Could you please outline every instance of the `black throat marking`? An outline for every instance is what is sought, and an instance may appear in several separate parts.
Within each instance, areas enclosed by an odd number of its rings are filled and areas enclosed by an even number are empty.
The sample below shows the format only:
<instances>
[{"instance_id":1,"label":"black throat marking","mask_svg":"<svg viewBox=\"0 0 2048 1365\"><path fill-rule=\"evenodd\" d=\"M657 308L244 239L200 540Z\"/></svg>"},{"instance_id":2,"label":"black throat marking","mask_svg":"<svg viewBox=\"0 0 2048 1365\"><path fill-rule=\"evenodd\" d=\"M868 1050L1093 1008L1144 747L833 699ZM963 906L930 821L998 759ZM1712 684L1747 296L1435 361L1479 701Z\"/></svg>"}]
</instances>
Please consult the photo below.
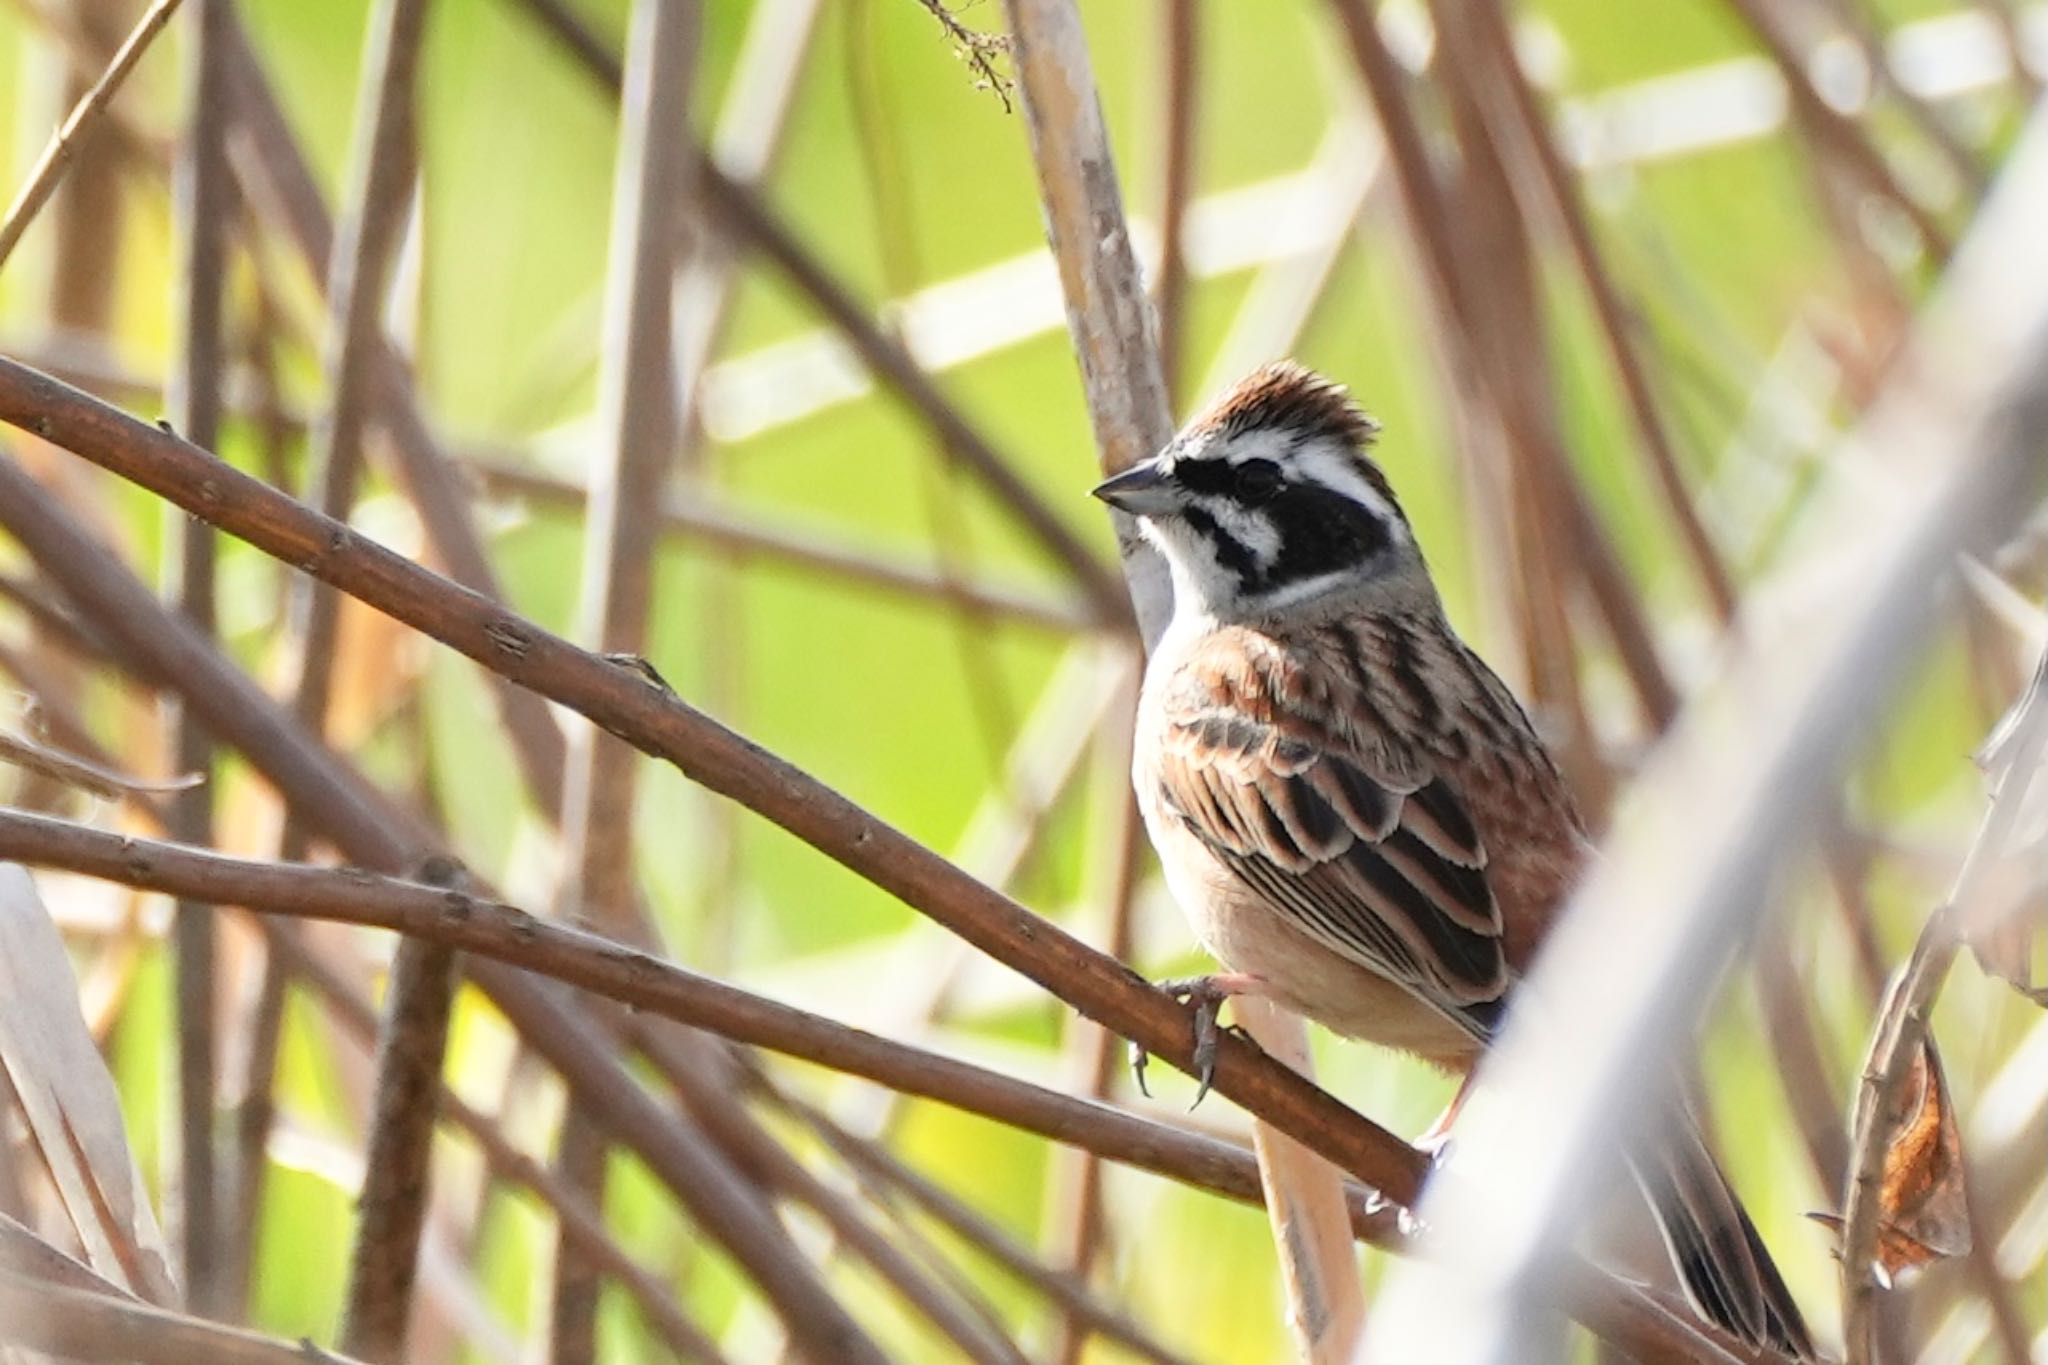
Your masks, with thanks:
<instances>
[{"instance_id":1,"label":"black throat marking","mask_svg":"<svg viewBox=\"0 0 2048 1365\"><path fill-rule=\"evenodd\" d=\"M1317 484L1289 483L1268 501L1246 510L1252 515L1266 518L1275 530L1279 551L1270 561L1263 561L1253 548L1234 536L1198 502L1190 502L1181 513L1191 529L1208 541L1219 565L1237 578L1241 593L1252 596L1363 565L1388 547L1391 536L1382 516L1344 494ZM1232 497L1227 485L1206 471L1190 480L1185 471L1180 476L1191 490L1212 497Z\"/></svg>"}]
</instances>

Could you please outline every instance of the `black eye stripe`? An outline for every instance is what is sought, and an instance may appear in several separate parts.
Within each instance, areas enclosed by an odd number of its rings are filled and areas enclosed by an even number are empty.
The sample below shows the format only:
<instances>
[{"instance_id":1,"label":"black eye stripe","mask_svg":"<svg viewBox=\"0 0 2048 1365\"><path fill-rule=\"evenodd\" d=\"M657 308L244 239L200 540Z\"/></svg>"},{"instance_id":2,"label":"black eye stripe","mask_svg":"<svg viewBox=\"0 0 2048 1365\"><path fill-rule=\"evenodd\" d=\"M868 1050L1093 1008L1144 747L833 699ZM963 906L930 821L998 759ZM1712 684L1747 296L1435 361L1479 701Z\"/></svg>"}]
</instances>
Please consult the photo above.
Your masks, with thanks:
<instances>
[{"instance_id":1,"label":"black eye stripe","mask_svg":"<svg viewBox=\"0 0 2048 1365\"><path fill-rule=\"evenodd\" d=\"M1212 459L1182 459L1173 466L1174 478L1191 492L1208 495L1229 494L1234 481L1234 471L1224 461Z\"/></svg>"},{"instance_id":2,"label":"black eye stripe","mask_svg":"<svg viewBox=\"0 0 2048 1365\"><path fill-rule=\"evenodd\" d=\"M1388 548L1391 537L1386 521L1373 510L1340 493L1314 485L1286 487L1265 509L1278 530L1279 554L1264 576L1268 586L1308 579L1361 564Z\"/></svg>"},{"instance_id":3,"label":"black eye stripe","mask_svg":"<svg viewBox=\"0 0 2048 1365\"><path fill-rule=\"evenodd\" d=\"M1250 506L1256 506L1270 499L1287 484L1281 466L1270 459L1256 458L1235 463L1217 459L1182 460L1173 467L1173 476L1183 487L1199 495L1228 497Z\"/></svg>"}]
</instances>

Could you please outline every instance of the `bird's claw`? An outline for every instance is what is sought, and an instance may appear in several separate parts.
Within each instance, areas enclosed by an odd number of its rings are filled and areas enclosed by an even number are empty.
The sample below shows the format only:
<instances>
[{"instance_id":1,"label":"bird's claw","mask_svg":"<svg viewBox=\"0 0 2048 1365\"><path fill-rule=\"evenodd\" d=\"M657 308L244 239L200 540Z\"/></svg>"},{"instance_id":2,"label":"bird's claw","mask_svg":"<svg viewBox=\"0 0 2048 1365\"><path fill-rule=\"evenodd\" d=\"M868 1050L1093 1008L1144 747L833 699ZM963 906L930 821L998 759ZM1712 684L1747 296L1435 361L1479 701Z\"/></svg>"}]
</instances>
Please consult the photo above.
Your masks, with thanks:
<instances>
[{"instance_id":1,"label":"bird's claw","mask_svg":"<svg viewBox=\"0 0 2048 1365\"><path fill-rule=\"evenodd\" d=\"M1416 1140L1414 1146L1428 1157L1432 1171L1441 1168L1449 1161L1455 1146L1454 1136L1447 1132L1431 1132L1423 1135Z\"/></svg>"},{"instance_id":2,"label":"bird's claw","mask_svg":"<svg viewBox=\"0 0 2048 1365\"><path fill-rule=\"evenodd\" d=\"M1193 1069L1199 1085L1189 1110L1198 1106L1212 1088L1221 1035L1224 1031L1219 1022L1221 1003L1235 992L1212 975L1165 980L1158 987L1177 1000L1186 1002L1192 1007L1194 1032Z\"/></svg>"}]
</instances>

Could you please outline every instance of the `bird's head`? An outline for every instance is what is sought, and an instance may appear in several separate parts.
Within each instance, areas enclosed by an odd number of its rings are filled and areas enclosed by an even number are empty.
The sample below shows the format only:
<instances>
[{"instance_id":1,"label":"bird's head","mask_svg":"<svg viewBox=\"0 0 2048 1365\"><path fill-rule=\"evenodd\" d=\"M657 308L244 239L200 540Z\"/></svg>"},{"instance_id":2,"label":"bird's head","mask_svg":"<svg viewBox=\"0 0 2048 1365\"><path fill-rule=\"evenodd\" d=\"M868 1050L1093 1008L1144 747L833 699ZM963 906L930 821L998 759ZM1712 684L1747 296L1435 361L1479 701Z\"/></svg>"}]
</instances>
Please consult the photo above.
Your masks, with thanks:
<instances>
[{"instance_id":1,"label":"bird's head","mask_svg":"<svg viewBox=\"0 0 2048 1365\"><path fill-rule=\"evenodd\" d=\"M1383 591L1390 601L1419 592L1434 599L1411 530L1387 479L1367 453L1378 428L1341 387L1292 362L1277 362L1248 375L1197 417L1158 454L1097 485L1093 495L1138 519L1146 536L1165 555L1173 574L1177 603L1225 621L1261 618L1346 593Z\"/></svg>"}]
</instances>

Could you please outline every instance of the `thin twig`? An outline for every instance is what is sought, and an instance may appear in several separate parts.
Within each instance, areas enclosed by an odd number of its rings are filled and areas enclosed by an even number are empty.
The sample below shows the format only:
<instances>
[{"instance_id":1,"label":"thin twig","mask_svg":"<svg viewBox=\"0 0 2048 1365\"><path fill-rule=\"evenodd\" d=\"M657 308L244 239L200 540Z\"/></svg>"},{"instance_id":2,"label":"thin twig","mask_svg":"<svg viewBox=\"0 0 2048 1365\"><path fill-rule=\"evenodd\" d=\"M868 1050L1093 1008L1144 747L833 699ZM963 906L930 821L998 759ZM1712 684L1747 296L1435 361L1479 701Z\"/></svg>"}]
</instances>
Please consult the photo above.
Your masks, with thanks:
<instances>
[{"instance_id":1,"label":"thin twig","mask_svg":"<svg viewBox=\"0 0 2048 1365\"><path fill-rule=\"evenodd\" d=\"M411 1313L421 1234L431 1200L429 1174L437 1092L446 1048L458 968L455 950L444 944L408 939L394 958L387 991L388 1005L378 1040L375 1089L364 1156L365 1177L358 1202L358 1225L352 1249L341 1339L343 1349L375 1362L403 1360ZM461 870L437 861L422 873L422 881L459 885Z\"/></svg>"},{"instance_id":2,"label":"thin twig","mask_svg":"<svg viewBox=\"0 0 2048 1365\"><path fill-rule=\"evenodd\" d=\"M938 22L953 45L955 55L976 75L975 88L988 90L997 97L1006 113L1012 110L1013 81L996 65L1010 50L1009 40L1002 35L985 33L969 28L948 8L944 0L916 0Z\"/></svg>"},{"instance_id":3,"label":"thin twig","mask_svg":"<svg viewBox=\"0 0 2048 1365\"><path fill-rule=\"evenodd\" d=\"M417 83L428 0L381 0L371 9L347 210L329 265L327 291L333 319L323 358L331 408L313 436L314 498L324 513L345 520L351 513L363 463L382 336L381 307L401 239L417 158ZM401 943L392 971L386 1024L380 1044L365 1176L343 1321L345 1348L379 1361L397 1359L404 1350L426 1201L433 1125L431 1107L419 1104L440 1073L457 970L453 955L439 945ZM327 727L339 633L341 597L320 583L305 583L300 599L295 709L302 723L317 736ZM308 840L302 818L288 814L283 841L285 857L301 857Z\"/></svg>"},{"instance_id":4,"label":"thin twig","mask_svg":"<svg viewBox=\"0 0 2048 1365\"><path fill-rule=\"evenodd\" d=\"M180 0L157 0L135 26L102 75L71 112L44 151L0 223L0 269L5 264L25 230L55 190L79 148L97 127L99 119L145 52L178 7Z\"/></svg>"},{"instance_id":5,"label":"thin twig","mask_svg":"<svg viewBox=\"0 0 2048 1365\"><path fill-rule=\"evenodd\" d=\"M1102 822L1098 843L1102 874L1093 880L1086 901L1104 906L1107 922L1101 943L1110 956L1130 961L1135 944L1135 912L1146 838L1129 775L1132 740L1128 717L1135 712L1135 671L1130 673L1106 713L1107 724L1099 725L1094 766L1096 786L1113 817ZM1103 1163L1084 1150L1059 1163L1047 1202L1052 1210L1050 1248L1076 1280L1086 1283L1106 1242ZM1108 1100L1124 1059L1111 1034L1089 1020L1069 1020L1065 1047L1070 1065L1090 1099ZM1062 1316L1050 1358L1062 1365L1078 1365L1087 1340L1089 1320L1071 1308Z\"/></svg>"},{"instance_id":6,"label":"thin twig","mask_svg":"<svg viewBox=\"0 0 2048 1365\"><path fill-rule=\"evenodd\" d=\"M1488 310L1471 299L1479 282L1468 261L1489 265L1486 252L1460 249L1466 238L1407 100L1403 73L1382 39L1373 10L1359 0L1330 0L1378 120L1446 346L1450 379L1474 409L1464 415L1481 439L1515 451L1524 477L1536 479L1554 505L1558 529L1609 632L1648 721L1661 730L1677 709L1676 693L1662 665L1641 604L1571 462L1565 456L1553 421L1546 421L1541 410L1549 395L1528 388L1519 362L1500 372L1500 352L1489 348ZM1497 216L1474 226L1500 225Z\"/></svg>"},{"instance_id":7,"label":"thin twig","mask_svg":"<svg viewBox=\"0 0 2048 1365\"><path fill-rule=\"evenodd\" d=\"M177 167L175 202L180 231L180 345L170 386L169 408L174 426L201 448L216 449L223 408L226 369L223 307L232 196L225 147L229 109L220 45L230 0L197 0L194 39L186 53L192 105ZM188 1304L211 1317L225 1311L229 1285L224 1276L226 1181L220 1178L215 1137L217 1045L214 918L203 909L181 903L173 909L178 1061L179 1250ZM172 514L167 536L169 563L166 577L179 608L200 632L215 631L214 531L182 514ZM204 776L212 771L213 743L189 709L173 701L168 722L170 748L177 772ZM213 791L200 785L173 798L169 811L172 836L198 845L213 842Z\"/></svg>"},{"instance_id":8,"label":"thin twig","mask_svg":"<svg viewBox=\"0 0 2048 1365\"><path fill-rule=\"evenodd\" d=\"M2048 746L2048 654L2032 685L2036 689L2008 742L1979 829L1959 869L1949 896L1927 920L1908 960L1892 984L1876 1022L1862 1072L1852 1120L1850 1176L1844 1193L1841 1261L1844 1302L1844 1335L1849 1365L1867 1365L1875 1359L1875 1264L1878 1245L1878 1197L1892 1117L1926 1031L1928 1015L1962 943L1962 927L1979 907L1987 873L2005 853L2032 784L2041 779Z\"/></svg>"},{"instance_id":9,"label":"thin twig","mask_svg":"<svg viewBox=\"0 0 2048 1365\"><path fill-rule=\"evenodd\" d=\"M1545 113L1519 61L1503 12L1491 2L1465 2L1458 5L1472 32L1485 40L1460 49L1485 55L1492 69L1491 77L1473 82L1483 109L1532 154L1506 158L1511 169L1532 169L1518 189L1546 206L1562 226L1602 332L1650 470L1715 612L1725 623L1735 615L1735 591L1727 566L1701 521L1634 338L1629 310L1597 244L1579 182L1564 160Z\"/></svg>"},{"instance_id":10,"label":"thin twig","mask_svg":"<svg viewBox=\"0 0 2048 1365\"><path fill-rule=\"evenodd\" d=\"M109 624L109 638L141 671L164 681L199 710L220 742L238 748L291 805L310 812L322 835L359 863L394 869L414 866L440 842L433 831L395 807L357 769L317 742L214 646L171 615L123 565L78 526L74 517L10 460L0 459L0 522L74 602ZM470 975L587 1108L605 1118L616 1141L633 1148L713 1239L745 1270L795 1338L821 1358L875 1361L879 1356L852 1318L807 1265L791 1254L786 1235L764 1215L727 1162L692 1139L634 1080L578 1007L513 969L479 962Z\"/></svg>"}]
</instances>

